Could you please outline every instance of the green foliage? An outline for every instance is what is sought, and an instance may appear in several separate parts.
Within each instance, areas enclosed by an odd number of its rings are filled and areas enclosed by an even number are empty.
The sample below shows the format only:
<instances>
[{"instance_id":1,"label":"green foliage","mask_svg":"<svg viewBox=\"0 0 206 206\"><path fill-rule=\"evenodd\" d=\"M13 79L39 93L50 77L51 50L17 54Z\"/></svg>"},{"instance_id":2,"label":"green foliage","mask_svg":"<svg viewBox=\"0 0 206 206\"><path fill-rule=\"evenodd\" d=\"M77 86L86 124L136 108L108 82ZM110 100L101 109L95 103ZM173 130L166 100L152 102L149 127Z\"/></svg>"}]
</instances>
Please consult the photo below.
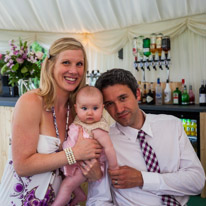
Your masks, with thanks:
<instances>
[{"instance_id":1,"label":"green foliage","mask_svg":"<svg viewBox=\"0 0 206 206\"><path fill-rule=\"evenodd\" d=\"M34 78L39 80L40 78L41 67L42 63L46 56L46 52L44 48L36 42L33 43L30 47L30 52L26 41L24 42L23 43L21 39L19 39L19 44L18 48L14 43L14 39L9 42L11 48L9 52L8 50L6 53L0 61L1 74L4 75L8 75L9 79L9 84L13 86L16 85L19 79L24 79Z\"/></svg>"}]
</instances>

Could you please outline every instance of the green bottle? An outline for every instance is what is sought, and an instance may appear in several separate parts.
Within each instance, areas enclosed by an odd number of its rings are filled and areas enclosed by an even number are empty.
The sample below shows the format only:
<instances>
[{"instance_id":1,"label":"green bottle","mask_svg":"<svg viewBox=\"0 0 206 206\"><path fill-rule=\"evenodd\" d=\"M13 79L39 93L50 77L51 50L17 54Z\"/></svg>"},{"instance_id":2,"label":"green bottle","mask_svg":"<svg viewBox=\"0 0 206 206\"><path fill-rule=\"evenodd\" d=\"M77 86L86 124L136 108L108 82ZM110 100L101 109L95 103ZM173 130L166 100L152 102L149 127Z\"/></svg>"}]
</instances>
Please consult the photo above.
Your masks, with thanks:
<instances>
[{"instance_id":1,"label":"green bottle","mask_svg":"<svg viewBox=\"0 0 206 206\"><path fill-rule=\"evenodd\" d=\"M189 95L187 91L187 87L185 84L184 87L181 99L181 104L184 105L189 105Z\"/></svg>"},{"instance_id":2,"label":"green bottle","mask_svg":"<svg viewBox=\"0 0 206 206\"><path fill-rule=\"evenodd\" d=\"M178 88L178 86L174 92L173 90L173 103L174 105L178 105L181 104L181 92Z\"/></svg>"},{"instance_id":3,"label":"green bottle","mask_svg":"<svg viewBox=\"0 0 206 206\"><path fill-rule=\"evenodd\" d=\"M145 38L144 40L143 38L143 54L147 57L149 57L151 53L150 50L150 39L149 38Z\"/></svg>"}]
</instances>

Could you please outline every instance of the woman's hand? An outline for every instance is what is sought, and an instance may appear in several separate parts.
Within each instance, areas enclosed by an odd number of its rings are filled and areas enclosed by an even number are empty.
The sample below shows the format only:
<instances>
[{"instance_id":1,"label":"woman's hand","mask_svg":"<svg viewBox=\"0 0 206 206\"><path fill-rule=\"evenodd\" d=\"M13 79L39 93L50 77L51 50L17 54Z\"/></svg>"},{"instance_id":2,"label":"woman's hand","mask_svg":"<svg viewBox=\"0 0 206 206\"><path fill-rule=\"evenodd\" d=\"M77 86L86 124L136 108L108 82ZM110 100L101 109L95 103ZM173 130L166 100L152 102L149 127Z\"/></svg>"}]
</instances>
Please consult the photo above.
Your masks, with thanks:
<instances>
[{"instance_id":1,"label":"woman's hand","mask_svg":"<svg viewBox=\"0 0 206 206\"><path fill-rule=\"evenodd\" d=\"M101 170L99 161L95 160L97 159L92 159L90 160L82 161L79 163L81 170L83 174L88 180L89 181L95 181L101 178L102 176L102 172Z\"/></svg>"},{"instance_id":2,"label":"woman's hand","mask_svg":"<svg viewBox=\"0 0 206 206\"><path fill-rule=\"evenodd\" d=\"M87 138L83 138L83 131L81 127L80 126L78 139L74 147L72 147L72 148L74 155L74 156L77 161L84 160L94 159L99 158L102 151L102 147L95 139Z\"/></svg>"}]
</instances>

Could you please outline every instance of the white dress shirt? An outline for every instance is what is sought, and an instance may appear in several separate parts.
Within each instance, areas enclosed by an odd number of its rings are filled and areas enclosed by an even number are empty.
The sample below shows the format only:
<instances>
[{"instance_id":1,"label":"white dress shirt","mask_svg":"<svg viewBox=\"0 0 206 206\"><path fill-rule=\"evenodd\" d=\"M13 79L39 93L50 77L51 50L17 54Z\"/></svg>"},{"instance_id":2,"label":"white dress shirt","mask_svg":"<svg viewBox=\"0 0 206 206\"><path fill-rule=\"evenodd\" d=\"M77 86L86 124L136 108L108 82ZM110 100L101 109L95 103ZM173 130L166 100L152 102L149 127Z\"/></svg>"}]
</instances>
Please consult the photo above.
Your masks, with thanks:
<instances>
[{"instance_id":1,"label":"white dress shirt","mask_svg":"<svg viewBox=\"0 0 206 206\"><path fill-rule=\"evenodd\" d=\"M145 163L137 136L139 130L129 127L124 127L117 123L114 124L110 129L110 136L117 154L118 164L121 166L126 165L141 171L144 183L143 187L135 187L127 189L115 189L111 184L110 178L106 172L103 178L99 181L89 183L87 206L109 206L113 205L118 206L158 206L162 205L161 196L165 194L170 195L174 195L181 205L186 205L190 195L200 194L205 184L205 174L202 166L184 130L180 119L170 115L161 115L145 114L145 121L142 130L147 134L146 137L147 142L151 145L155 152L160 166L161 173L147 172L146 164Z\"/></svg>"}]
</instances>

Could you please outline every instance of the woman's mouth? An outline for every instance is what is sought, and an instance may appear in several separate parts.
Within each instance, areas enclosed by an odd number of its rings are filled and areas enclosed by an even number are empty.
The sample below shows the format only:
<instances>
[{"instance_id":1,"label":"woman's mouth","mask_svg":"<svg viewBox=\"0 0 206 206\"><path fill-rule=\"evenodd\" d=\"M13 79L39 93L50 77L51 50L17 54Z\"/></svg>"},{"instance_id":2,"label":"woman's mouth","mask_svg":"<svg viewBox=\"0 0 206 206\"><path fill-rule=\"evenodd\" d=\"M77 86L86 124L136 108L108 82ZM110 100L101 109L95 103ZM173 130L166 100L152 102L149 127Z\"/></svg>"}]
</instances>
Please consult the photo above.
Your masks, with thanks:
<instances>
[{"instance_id":1,"label":"woman's mouth","mask_svg":"<svg viewBox=\"0 0 206 206\"><path fill-rule=\"evenodd\" d=\"M78 78L66 77L65 76L65 80L69 81L71 83L75 83L77 79Z\"/></svg>"}]
</instances>

